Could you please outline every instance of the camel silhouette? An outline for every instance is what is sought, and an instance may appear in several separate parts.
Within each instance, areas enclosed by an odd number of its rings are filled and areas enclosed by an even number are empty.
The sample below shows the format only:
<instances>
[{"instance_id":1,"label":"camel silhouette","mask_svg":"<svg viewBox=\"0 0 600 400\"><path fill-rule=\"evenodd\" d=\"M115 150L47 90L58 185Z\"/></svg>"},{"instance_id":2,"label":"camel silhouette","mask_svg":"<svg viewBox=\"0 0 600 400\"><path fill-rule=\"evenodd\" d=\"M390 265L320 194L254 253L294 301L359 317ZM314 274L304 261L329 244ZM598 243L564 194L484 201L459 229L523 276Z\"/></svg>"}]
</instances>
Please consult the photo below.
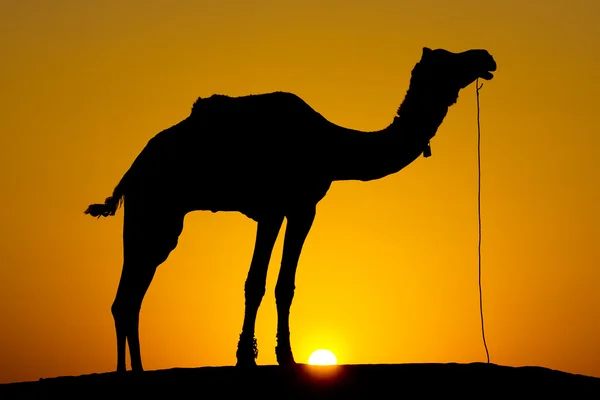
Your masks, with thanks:
<instances>
[{"instance_id":1,"label":"camel silhouette","mask_svg":"<svg viewBox=\"0 0 600 400\"><path fill-rule=\"evenodd\" d=\"M284 219L287 221L281 265L275 291L277 315L277 344L275 349L278 365L289 366L295 363L290 343L289 314L294 294L296 270L303 245L315 218L317 204L323 198L334 181L349 180L371 181L398 172L421 155L430 156L429 143L461 90L479 78L491 80L497 64L487 50L477 49L457 53L424 47L420 60L413 69L408 91L391 124L380 131L363 132L339 126L329 121L293 93L278 92L238 97L216 95L196 100L188 117L151 138L104 204L91 204L85 213L95 217L114 215L120 205L124 204L123 249L123 268L115 299L111 308L115 324L117 343L117 371L126 371L125 350L128 343L132 371L143 371L140 349L138 323L143 299L157 268L177 245L186 214L195 210L240 212L258 223L253 255L245 285L245 314L236 354L238 366L255 366L258 350L254 334L257 312L265 292L267 270L273 247Z\"/></svg>"}]
</instances>

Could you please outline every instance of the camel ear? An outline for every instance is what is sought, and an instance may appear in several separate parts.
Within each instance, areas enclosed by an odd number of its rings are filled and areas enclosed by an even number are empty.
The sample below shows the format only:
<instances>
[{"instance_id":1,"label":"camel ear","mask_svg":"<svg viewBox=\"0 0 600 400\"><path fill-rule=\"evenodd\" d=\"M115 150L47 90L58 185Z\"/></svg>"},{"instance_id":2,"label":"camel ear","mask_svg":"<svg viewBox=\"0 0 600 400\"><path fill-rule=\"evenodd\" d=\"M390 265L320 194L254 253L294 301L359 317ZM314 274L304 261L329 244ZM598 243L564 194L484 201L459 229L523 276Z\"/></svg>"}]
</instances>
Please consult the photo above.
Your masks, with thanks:
<instances>
[{"instance_id":1,"label":"camel ear","mask_svg":"<svg viewBox=\"0 0 600 400\"><path fill-rule=\"evenodd\" d=\"M423 57L427 55L432 52L432 49L427 47L423 47L422 56Z\"/></svg>"}]
</instances>

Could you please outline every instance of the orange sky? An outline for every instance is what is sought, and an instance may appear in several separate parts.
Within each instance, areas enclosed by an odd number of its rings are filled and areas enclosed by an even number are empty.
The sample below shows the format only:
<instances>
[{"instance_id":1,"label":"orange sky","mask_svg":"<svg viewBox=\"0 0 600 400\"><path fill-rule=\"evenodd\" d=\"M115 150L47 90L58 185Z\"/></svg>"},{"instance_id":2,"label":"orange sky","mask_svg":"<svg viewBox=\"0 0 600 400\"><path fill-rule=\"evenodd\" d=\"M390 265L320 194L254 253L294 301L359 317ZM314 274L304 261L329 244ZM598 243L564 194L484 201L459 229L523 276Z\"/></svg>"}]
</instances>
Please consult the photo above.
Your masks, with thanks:
<instances>
[{"instance_id":1,"label":"orange sky","mask_svg":"<svg viewBox=\"0 0 600 400\"><path fill-rule=\"evenodd\" d=\"M0 5L0 110L0 180L3 186L0 202L2 267L0 271L0 382L112 371L117 363L111 307L121 268L122 209L114 218L96 220L82 214L88 204L105 199L151 136L187 117L195 97L218 93L236 95L282 90L296 93L331 121L354 129L377 130L389 124L407 89L411 71L424 46L458 51L487 48L499 62L496 77L481 90L482 149L483 289L487 340L492 362L505 365L535 365L600 377L600 194L598 185L600 133L594 120L600 97L600 24L592 18L600 14L600 3L594 0L512 1L285 1L58 1L8 0ZM291 319L292 344L298 361L305 362L315 348L331 349L341 363L485 362L480 329L477 277L477 138L475 88L464 90L432 142L433 158L418 160L396 175L377 181L335 183L321 204L300 260ZM195 212L187 216L180 244L158 271L144 302L140 325L145 369L234 364L244 305L243 287L254 244L255 223L240 214ZM274 364L276 318L273 292L281 254L281 237L274 251L264 300L258 316L259 364Z\"/></svg>"}]
</instances>

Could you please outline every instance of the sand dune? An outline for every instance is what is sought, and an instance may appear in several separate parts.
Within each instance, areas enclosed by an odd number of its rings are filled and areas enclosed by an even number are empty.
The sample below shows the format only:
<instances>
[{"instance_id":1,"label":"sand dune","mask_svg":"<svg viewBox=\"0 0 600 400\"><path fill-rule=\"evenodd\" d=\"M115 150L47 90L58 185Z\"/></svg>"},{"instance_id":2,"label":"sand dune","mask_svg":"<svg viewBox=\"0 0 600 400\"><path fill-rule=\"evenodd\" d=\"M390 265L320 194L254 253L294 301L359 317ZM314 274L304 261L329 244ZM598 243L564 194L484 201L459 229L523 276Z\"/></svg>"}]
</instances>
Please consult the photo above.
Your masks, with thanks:
<instances>
[{"instance_id":1,"label":"sand dune","mask_svg":"<svg viewBox=\"0 0 600 400\"><path fill-rule=\"evenodd\" d=\"M166 386L170 398L194 395L205 398L227 398L244 395L254 398L274 397L311 399L316 398L420 398L435 395L487 398L505 394L517 398L550 394L572 398L600 398L600 378L571 374L540 367L509 367L483 363L451 364L398 364L344 365L329 367L318 367L300 364L296 368L288 370L275 366L261 366L255 369L243 370L232 367L175 368L167 370L149 371L139 374L129 372L125 374L107 373L44 379L33 382L24 382L0 385L0 396L4 393L21 396L32 394L55 395L77 395L87 397L107 391L117 395L127 388L127 395L132 396L159 394L156 387Z\"/></svg>"}]
</instances>

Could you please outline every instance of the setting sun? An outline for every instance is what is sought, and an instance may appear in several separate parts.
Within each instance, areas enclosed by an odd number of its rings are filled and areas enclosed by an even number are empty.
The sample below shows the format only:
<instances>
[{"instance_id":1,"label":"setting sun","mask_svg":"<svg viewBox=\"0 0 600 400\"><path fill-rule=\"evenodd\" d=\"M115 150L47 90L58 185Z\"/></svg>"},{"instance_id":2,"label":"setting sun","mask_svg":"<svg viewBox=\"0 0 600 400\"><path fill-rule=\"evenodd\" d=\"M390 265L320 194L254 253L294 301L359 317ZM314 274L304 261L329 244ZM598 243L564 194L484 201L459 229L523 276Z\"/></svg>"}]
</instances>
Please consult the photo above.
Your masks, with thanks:
<instances>
[{"instance_id":1,"label":"setting sun","mask_svg":"<svg viewBox=\"0 0 600 400\"><path fill-rule=\"evenodd\" d=\"M308 365L337 365L337 359L335 355L331 351L324 349L315 350L311 355L308 360Z\"/></svg>"}]
</instances>

